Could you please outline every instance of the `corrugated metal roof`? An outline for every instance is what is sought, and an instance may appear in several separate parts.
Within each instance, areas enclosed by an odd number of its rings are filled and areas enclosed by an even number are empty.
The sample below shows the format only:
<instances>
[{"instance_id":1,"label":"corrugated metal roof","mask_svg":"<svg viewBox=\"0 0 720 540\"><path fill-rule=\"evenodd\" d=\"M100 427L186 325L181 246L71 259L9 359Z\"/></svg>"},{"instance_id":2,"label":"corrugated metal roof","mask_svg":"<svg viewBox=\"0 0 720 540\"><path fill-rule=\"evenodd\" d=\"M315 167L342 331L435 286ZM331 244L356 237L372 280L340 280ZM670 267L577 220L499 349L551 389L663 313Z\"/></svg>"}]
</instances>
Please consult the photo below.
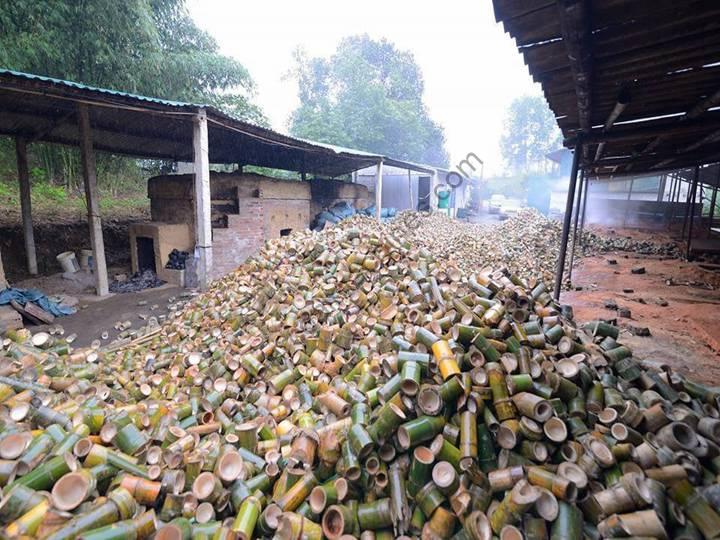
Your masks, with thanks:
<instances>
[{"instance_id":1,"label":"corrugated metal roof","mask_svg":"<svg viewBox=\"0 0 720 540\"><path fill-rule=\"evenodd\" d=\"M29 73L0 68L0 75L6 74L30 80L35 80L73 88L80 90L87 90L114 96L124 97L167 106L185 108L197 108L208 107L208 105L190 103L145 96L126 92L92 86L77 82Z\"/></svg>"},{"instance_id":2,"label":"corrugated metal roof","mask_svg":"<svg viewBox=\"0 0 720 540\"><path fill-rule=\"evenodd\" d=\"M429 172L442 169L365 151L290 136L234 117L208 104L190 103L140 95L127 92L92 86L72 81L0 68L0 76L7 76L30 81L36 81L54 86L76 90L93 94L98 94L177 109L190 110L205 109L208 113L209 119L213 116L231 122L234 128L242 131L251 137L266 138L268 143L286 144L291 143L297 144L299 150L315 151L320 150L329 150L339 156L357 159L366 159L382 160L387 164L422 172ZM246 133L243 128L251 130Z\"/></svg>"}]
</instances>

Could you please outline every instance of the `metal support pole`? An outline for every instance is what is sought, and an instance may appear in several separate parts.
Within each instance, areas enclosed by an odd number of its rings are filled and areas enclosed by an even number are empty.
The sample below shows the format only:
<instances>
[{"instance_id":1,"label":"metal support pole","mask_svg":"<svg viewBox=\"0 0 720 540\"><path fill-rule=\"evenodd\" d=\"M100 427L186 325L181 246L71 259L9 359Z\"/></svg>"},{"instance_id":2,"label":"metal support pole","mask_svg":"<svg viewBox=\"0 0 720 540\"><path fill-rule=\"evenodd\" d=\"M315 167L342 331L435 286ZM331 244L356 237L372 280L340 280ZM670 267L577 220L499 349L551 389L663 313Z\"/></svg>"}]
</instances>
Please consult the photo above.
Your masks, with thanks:
<instances>
[{"instance_id":1,"label":"metal support pole","mask_svg":"<svg viewBox=\"0 0 720 540\"><path fill-rule=\"evenodd\" d=\"M580 182L577 189L577 200L575 209L573 230L572 243L568 273L568 279L571 283L572 277L575 250L577 241L577 236L580 214L582 206L581 205L583 197L584 186L587 181L586 173L584 170L580 177Z\"/></svg>"},{"instance_id":2,"label":"metal support pole","mask_svg":"<svg viewBox=\"0 0 720 540\"><path fill-rule=\"evenodd\" d=\"M375 195L376 217L378 221L381 221L382 203L382 195L383 173L383 163L382 159L378 161L376 172Z\"/></svg>"},{"instance_id":3,"label":"metal support pole","mask_svg":"<svg viewBox=\"0 0 720 540\"><path fill-rule=\"evenodd\" d=\"M580 232L581 246L584 247L584 240L583 233L586 215L587 199L588 200L590 179L586 176L584 184L584 188L583 201L581 215L580 228Z\"/></svg>"},{"instance_id":4,"label":"metal support pole","mask_svg":"<svg viewBox=\"0 0 720 540\"><path fill-rule=\"evenodd\" d=\"M684 211L683 227L681 237L685 237L687 226L689 214L690 206L692 204L691 199L693 182L691 182L687 191L686 200Z\"/></svg>"},{"instance_id":5,"label":"metal support pole","mask_svg":"<svg viewBox=\"0 0 720 540\"><path fill-rule=\"evenodd\" d=\"M100 211L96 172L96 164L93 146L88 106L84 104L79 104L78 109L80 144L80 149L87 208L88 212L88 219L96 283L96 295L105 296L109 294L108 278Z\"/></svg>"},{"instance_id":6,"label":"metal support pole","mask_svg":"<svg viewBox=\"0 0 720 540\"><path fill-rule=\"evenodd\" d=\"M711 232L714 218L715 209L717 201L717 196L718 188L717 186L713 188L713 192L711 198L711 203L709 217L708 231Z\"/></svg>"},{"instance_id":7,"label":"metal support pole","mask_svg":"<svg viewBox=\"0 0 720 540\"><path fill-rule=\"evenodd\" d=\"M438 184L438 171L434 169L430 181L429 204L429 208L431 213L438 210L438 198L435 189Z\"/></svg>"},{"instance_id":8,"label":"metal support pole","mask_svg":"<svg viewBox=\"0 0 720 540\"><path fill-rule=\"evenodd\" d=\"M202 109L193 118L194 183L195 209L195 251L197 259L196 269L199 288L204 290L208 286L212 272L212 241L211 202L208 131L206 111Z\"/></svg>"},{"instance_id":9,"label":"metal support pole","mask_svg":"<svg viewBox=\"0 0 720 540\"><path fill-rule=\"evenodd\" d=\"M37 275L38 271L32 219L31 200L31 189L27 156L27 144L25 139L19 137L15 139L18 177L20 192L20 196L22 219L27 266L30 275Z\"/></svg>"},{"instance_id":10,"label":"metal support pole","mask_svg":"<svg viewBox=\"0 0 720 540\"><path fill-rule=\"evenodd\" d=\"M692 194L690 201L689 220L688 233L687 240L686 259L690 260L690 255L692 236L695 208L695 203L697 195L697 190L699 175L699 165L696 165L694 177L691 190Z\"/></svg>"},{"instance_id":11,"label":"metal support pole","mask_svg":"<svg viewBox=\"0 0 720 540\"><path fill-rule=\"evenodd\" d=\"M556 301L559 301L565 262L571 222L573 206L574 195L576 187L580 155L582 152L582 144L577 144L574 150L572 166L566 204L557 268L553 294Z\"/></svg>"}]
</instances>

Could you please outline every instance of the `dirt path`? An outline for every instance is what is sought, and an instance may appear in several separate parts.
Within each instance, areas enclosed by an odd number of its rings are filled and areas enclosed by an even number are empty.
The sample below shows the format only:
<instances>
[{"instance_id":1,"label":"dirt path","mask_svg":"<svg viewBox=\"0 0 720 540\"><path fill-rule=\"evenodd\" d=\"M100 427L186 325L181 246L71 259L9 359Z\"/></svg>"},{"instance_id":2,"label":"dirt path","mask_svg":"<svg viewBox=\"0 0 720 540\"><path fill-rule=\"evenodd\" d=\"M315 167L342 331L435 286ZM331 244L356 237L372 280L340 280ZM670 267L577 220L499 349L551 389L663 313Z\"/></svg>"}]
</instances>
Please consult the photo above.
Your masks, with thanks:
<instances>
[{"instance_id":1,"label":"dirt path","mask_svg":"<svg viewBox=\"0 0 720 540\"><path fill-rule=\"evenodd\" d=\"M619 340L630 346L637 358L657 364L667 364L696 380L714 385L720 385L720 273L703 270L695 263L689 263L675 259L665 260L644 256L614 253L582 259L574 270L573 279L574 286L582 286L582 290L563 293L562 301L573 306L576 320L580 323L599 318L612 319L617 317L617 311L604 308L607 300L614 300L619 306L631 309L631 319L617 318L618 324L624 329ZM628 325L650 328L651 337L633 336L626 330ZM646 274L631 274L631 268L645 266ZM616 259L617 265L608 264L608 259ZM630 288L634 292L622 292ZM668 303L663 307L662 300Z\"/></svg>"},{"instance_id":2,"label":"dirt path","mask_svg":"<svg viewBox=\"0 0 720 540\"><path fill-rule=\"evenodd\" d=\"M80 309L76 314L56 319L55 323L60 325L64 328L66 336L73 333L77 333L77 338L73 345L79 347L89 346L94 339L100 339L102 331L108 331L109 336L107 340L102 340L102 345L106 345L112 341L119 332L113 328L116 322L128 321L132 322L132 328L138 328L148 323L140 318L139 314L158 317L169 313L168 300L188 291L174 286L166 285L158 288L149 289L136 293L117 294L102 300L98 300L93 297L80 297L80 303L87 306ZM28 326L33 333L43 330L47 330L47 326ZM142 301L147 304L142 306L137 304ZM156 305L157 309L150 309Z\"/></svg>"}]
</instances>

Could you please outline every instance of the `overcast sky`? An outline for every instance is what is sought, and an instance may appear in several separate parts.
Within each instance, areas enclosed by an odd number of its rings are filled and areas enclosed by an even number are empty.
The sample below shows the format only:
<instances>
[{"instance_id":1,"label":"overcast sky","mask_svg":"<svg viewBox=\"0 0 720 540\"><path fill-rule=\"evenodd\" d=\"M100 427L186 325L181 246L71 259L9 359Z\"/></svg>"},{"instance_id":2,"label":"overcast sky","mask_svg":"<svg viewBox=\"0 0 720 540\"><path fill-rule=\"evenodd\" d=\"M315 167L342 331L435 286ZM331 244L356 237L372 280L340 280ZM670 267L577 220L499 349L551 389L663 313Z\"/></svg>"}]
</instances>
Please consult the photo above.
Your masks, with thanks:
<instances>
[{"instance_id":1,"label":"overcast sky","mask_svg":"<svg viewBox=\"0 0 720 540\"><path fill-rule=\"evenodd\" d=\"M373 38L385 37L399 47L413 52L425 78L425 100L432 118L444 127L452 166L472 151L486 162L486 175L502 172L499 142L505 110L513 98L525 94L540 94L540 86L533 83L513 41L495 21L490 0L366 0L359 2L320 0L189 0L190 12L200 27L210 32L220 44L221 52L233 57L246 66L257 84L257 101L277 131L288 132L288 116L297 104L297 89L294 82L282 79L292 66L292 53L299 45L313 56L328 56L333 53L340 39L349 35L367 33Z\"/></svg>"}]
</instances>

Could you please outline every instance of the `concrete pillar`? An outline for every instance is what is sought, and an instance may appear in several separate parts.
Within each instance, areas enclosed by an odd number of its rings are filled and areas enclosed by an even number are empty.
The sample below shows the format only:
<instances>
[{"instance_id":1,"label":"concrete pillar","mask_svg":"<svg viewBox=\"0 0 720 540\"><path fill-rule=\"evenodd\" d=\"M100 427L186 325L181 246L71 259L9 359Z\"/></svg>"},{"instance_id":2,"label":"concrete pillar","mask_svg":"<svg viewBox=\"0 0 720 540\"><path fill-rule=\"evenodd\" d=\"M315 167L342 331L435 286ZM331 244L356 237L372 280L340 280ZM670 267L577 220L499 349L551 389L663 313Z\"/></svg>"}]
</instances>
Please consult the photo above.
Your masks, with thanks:
<instances>
[{"instance_id":1,"label":"concrete pillar","mask_svg":"<svg viewBox=\"0 0 720 540\"><path fill-rule=\"evenodd\" d=\"M433 170L430 183L430 188L429 201L430 211L434 212L438 210L438 199L436 193L436 188L438 184L438 170Z\"/></svg>"},{"instance_id":2,"label":"concrete pillar","mask_svg":"<svg viewBox=\"0 0 720 540\"><path fill-rule=\"evenodd\" d=\"M212 269L212 237L211 214L211 202L207 118L205 110L201 109L193 119L194 182L195 208L195 255L197 259L196 269L199 287L203 290L207 288Z\"/></svg>"},{"instance_id":3,"label":"concrete pillar","mask_svg":"<svg viewBox=\"0 0 720 540\"><path fill-rule=\"evenodd\" d=\"M107 269L99 206L99 196L97 187L96 166L89 115L88 105L78 103L79 129L81 158L90 232L91 245L93 253L93 266L95 271L96 285L96 295L105 296L109 294Z\"/></svg>"},{"instance_id":4,"label":"concrete pillar","mask_svg":"<svg viewBox=\"0 0 720 540\"><path fill-rule=\"evenodd\" d=\"M32 222L31 199L31 190L27 157L27 145L25 139L18 137L15 140L17 164L23 229L28 272L32 275L38 275L36 252Z\"/></svg>"},{"instance_id":5,"label":"concrete pillar","mask_svg":"<svg viewBox=\"0 0 720 540\"><path fill-rule=\"evenodd\" d=\"M382 158L377 164L375 184L375 195L376 217L379 222L381 220L382 202L383 169L383 163Z\"/></svg>"}]
</instances>

